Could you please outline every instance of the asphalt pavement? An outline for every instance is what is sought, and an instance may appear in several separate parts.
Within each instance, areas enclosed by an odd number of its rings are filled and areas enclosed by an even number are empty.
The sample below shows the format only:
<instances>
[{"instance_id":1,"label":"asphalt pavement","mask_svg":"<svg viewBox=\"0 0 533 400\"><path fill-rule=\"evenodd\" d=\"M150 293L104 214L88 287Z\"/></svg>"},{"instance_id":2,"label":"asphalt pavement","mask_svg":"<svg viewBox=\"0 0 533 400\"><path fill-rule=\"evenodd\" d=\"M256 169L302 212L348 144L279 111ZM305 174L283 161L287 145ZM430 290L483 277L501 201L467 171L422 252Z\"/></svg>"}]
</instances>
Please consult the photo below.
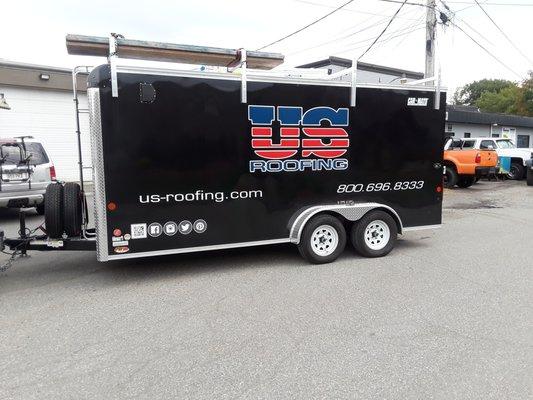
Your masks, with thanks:
<instances>
[{"instance_id":1,"label":"asphalt pavement","mask_svg":"<svg viewBox=\"0 0 533 400\"><path fill-rule=\"evenodd\" d=\"M338 261L325 265L307 265L292 245L262 247L104 263L98 263L91 252L61 252L33 253L0 275L0 399L341 399L533 399L533 189L522 182L481 182L468 189L446 190L442 230L410 232L401 237L395 250L383 259L365 259L355 255L349 247ZM1 210L0 225L9 235L17 231L17 212ZM37 224L43 217L29 216L29 227Z\"/></svg>"}]
</instances>

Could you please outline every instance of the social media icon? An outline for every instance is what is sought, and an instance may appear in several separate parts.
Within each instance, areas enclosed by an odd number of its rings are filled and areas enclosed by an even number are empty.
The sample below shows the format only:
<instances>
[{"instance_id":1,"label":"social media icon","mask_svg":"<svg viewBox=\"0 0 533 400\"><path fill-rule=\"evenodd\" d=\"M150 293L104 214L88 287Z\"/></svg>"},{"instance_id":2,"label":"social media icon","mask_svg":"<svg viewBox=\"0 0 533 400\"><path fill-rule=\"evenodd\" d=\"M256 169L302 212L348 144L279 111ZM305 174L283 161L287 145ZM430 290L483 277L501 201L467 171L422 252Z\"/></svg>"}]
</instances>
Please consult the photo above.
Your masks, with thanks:
<instances>
[{"instance_id":1,"label":"social media icon","mask_svg":"<svg viewBox=\"0 0 533 400\"><path fill-rule=\"evenodd\" d=\"M191 222L187 220L183 220L185 221L181 221L179 225L179 230L181 234L190 234L193 228Z\"/></svg>"},{"instance_id":2,"label":"social media icon","mask_svg":"<svg viewBox=\"0 0 533 400\"><path fill-rule=\"evenodd\" d=\"M162 233L162 228L161 224L157 223L151 223L148 227L148 234L152 237L159 237Z\"/></svg>"},{"instance_id":3,"label":"social media icon","mask_svg":"<svg viewBox=\"0 0 533 400\"><path fill-rule=\"evenodd\" d=\"M200 234L206 231L207 227L207 225L206 221L202 219L199 219L195 221L193 225L193 228L195 232Z\"/></svg>"},{"instance_id":4,"label":"social media icon","mask_svg":"<svg viewBox=\"0 0 533 400\"><path fill-rule=\"evenodd\" d=\"M172 236L176 234L177 232L177 225L175 222L171 221L170 221L166 223L165 224L163 228L165 234L169 236Z\"/></svg>"}]
</instances>

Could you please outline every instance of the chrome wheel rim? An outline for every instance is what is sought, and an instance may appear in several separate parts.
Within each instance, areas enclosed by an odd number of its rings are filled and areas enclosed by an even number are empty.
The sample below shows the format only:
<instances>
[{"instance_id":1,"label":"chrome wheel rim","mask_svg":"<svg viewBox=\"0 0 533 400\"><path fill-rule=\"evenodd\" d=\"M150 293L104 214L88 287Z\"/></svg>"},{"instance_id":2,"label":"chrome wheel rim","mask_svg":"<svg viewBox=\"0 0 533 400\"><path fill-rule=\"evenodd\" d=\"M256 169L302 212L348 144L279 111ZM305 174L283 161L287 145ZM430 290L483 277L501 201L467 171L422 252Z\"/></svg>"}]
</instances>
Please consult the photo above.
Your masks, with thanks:
<instances>
[{"instance_id":1,"label":"chrome wheel rim","mask_svg":"<svg viewBox=\"0 0 533 400\"><path fill-rule=\"evenodd\" d=\"M384 221L380 220L375 220L370 222L365 229L364 236L365 242L368 247L373 250L381 250L386 247L389 242L391 236L389 227Z\"/></svg>"},{"instance_id":2,"label":"chrome wheel rim","mask_svg":"<svg viewBox=\"0 0 533 400\"><path fill-rule=\"evenodd\" d=\"M517 178L518 172L518 168L514 166L511 166L511 167L508 174L509 179L513 180Z\"/></svg>"},{"instance_id":3,"label":"chrome wheel rim","mask_svg":"<svg viewBox=\"0 0 533 400\"><path fill-rule=\"evenodd\" d=\"M314 230L311 236L311 247L314 253L320 256L329 256L335 251L338 246L339 241L339 237L336 229L329 225L321 225Z\"/></svg>"}]
</instances>

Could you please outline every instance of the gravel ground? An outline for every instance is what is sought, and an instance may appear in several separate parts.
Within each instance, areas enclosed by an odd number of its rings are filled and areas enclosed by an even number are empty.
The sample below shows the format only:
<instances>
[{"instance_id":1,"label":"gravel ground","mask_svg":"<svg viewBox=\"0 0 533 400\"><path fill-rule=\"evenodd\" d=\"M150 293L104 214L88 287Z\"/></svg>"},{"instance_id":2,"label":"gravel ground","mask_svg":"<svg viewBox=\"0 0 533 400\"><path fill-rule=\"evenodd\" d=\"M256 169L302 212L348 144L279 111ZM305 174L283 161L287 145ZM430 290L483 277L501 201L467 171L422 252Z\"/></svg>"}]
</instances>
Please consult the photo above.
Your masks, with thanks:
<instances>
[{"instance_id":1,"label":"gravel ground","mask_svg":"<svg viewBox=\"0 0 533 400\"><path fill-rule=\"evenodd\" d=\"M318 266L305 264L293 246L274 246L97 264L93 253L33 253L0 276L0 399L121 399L125 398L234 399L354 399L533 399L533 189L522 182L481 182L468 190L445 191L444 225L441 230L412 232L402 236L394 252L382 259L365 259L354 255L349 247L336 263ZM3 210L0 216L1 225L9 233L16 231L17 213ZM41 218L32 216L29 225Z\"/></svg>"}]
</instances>

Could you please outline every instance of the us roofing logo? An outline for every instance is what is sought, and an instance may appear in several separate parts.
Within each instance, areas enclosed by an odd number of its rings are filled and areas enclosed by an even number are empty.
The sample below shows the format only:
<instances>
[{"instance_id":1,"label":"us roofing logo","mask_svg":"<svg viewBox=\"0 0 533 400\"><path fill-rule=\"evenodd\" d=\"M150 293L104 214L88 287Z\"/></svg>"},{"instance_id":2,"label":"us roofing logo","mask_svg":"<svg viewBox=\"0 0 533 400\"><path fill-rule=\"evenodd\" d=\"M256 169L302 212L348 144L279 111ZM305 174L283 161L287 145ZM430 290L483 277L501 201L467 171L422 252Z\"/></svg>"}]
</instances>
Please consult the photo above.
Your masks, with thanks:
<instances>
[{"instance_id":1,"label":"us roofing logo","mask_svg":"<svg viewBox=\"0 0 533 400\"><path fill-rule=\"evenodd\" d=\"M340 157L347 152L350 142L347 131L343 128L348 126L349 122L348 108L313 107L304 113L303 107L283 106L248 105L248 118L252 124L251 131L251 146L255 153L260 159L250 160L250 172L282 172L310 170L314 171L327 170L343 170L348 168L348 160ZM274 144L273 135L273 124L276 119L279 123L279 142ZM322 121L327 121L329 126L321 126Z\"/></svg>"}]
</instances>

